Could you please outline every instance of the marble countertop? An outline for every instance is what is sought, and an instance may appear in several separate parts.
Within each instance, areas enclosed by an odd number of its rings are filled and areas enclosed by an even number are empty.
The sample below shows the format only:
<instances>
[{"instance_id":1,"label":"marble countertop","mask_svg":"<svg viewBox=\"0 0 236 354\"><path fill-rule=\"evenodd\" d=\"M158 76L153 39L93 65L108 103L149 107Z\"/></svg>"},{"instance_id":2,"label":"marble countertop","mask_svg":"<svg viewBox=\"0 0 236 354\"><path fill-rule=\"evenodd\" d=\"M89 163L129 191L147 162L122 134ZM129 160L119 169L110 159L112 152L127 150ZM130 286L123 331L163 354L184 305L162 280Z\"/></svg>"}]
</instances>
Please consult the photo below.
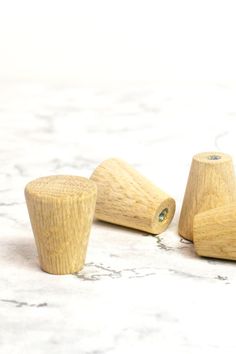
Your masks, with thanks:
<instances>
[{"instance_id":1,"label":"marble countertop","mask_svg":"<svg viewBox=\"0 0 236 354\"><path fill-rule=\"evenodd\" d=\"M234 324L236 316L235 298L236 288L236 270L234 262L198 258L191 243L180 238L177 233L178 218L192 156L196 152L218 150L229 153L236 159L236 86L228 84L206 84L142 83L110 88L81 88L73 84L67 85L18 82L0 82L0 219L1 223L0 256L0 354L82 353L86 354L169 353L193 354L198 353L235 353L236 348ZM120 157L128 162L176 199L177 207L175 218L167 231L156 237L140 232L96 221L92 227L85 268L78 274L63 276L55 276L42 272L38 265L37 255L23 194L24 187L27 182L40 176L55 174L71 174L89 176L98 163L109 157Z\"/></svg>"}]
</instances>

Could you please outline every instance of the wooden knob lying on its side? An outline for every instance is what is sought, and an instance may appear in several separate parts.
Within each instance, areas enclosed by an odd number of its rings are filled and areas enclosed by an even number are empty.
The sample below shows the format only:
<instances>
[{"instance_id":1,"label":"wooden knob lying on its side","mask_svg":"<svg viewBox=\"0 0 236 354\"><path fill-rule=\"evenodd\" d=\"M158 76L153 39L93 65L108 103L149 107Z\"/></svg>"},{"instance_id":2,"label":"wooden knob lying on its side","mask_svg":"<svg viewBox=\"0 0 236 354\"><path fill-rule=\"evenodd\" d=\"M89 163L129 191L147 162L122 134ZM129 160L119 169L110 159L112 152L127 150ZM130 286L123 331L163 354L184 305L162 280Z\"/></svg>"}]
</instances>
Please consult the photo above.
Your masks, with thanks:
<instances>
[{"instance_id":1,"label":"wooden knob lying on its side","mask_svg":"<svg viewBox=\"0 0 236 354\"><path fill-rule=\"evenodd\" d=\"M162 232L167 228L173 217L175 212L175 200L169 196L140 174L133 168L122 160L116 159L109 159L100 164L95 170L90 179L97 184L98 192L95 215L99 219L108 222L128 227L145 231L154 234L158 234Z\"/></svg>"},{"instance_id":2,"label":"wooden knob lying on its side","mask_svg":"<svg viewBox=\"0 0 236 354\"><path fill-rule=\"evenodd\" d=\"M226 259L231 260L236 260L236 203L233 204L213 209L197 214L194 218L193 234L194 244L195 249L197 254L201 256Z\"/></svg>"},{"instance_id":3,"label":"wooden knob lying on its side","mask_svg":"<svg viewBox=\"0 0 236 354\"><path fill-rule=\"evenodd\" d=\"M69 176L51 176L39 178L27 184L25 190L25 195L29 214L39 256L40 265L43 270L49 273L56 274L67 274L77 272L81 270L84 264L91 225L93 219L95 207L97 189L95 183L83 177Z\"/></svg>"},{"instance_id":4,"label":"wooden knob lying on its side","mask_svg":"<svg viewBox=\"0 0 236 354\"><path fill-rule=\"evenodd\" d=\"M187 185L183 202L179 223L179 234L189 240L193 240L193 219L196 214L214 208L229 204L236 201L236 190L235 175L232 160L229 155L218 152L208 152L195 155L193 158Z\"/></svg>"}]
</instances>

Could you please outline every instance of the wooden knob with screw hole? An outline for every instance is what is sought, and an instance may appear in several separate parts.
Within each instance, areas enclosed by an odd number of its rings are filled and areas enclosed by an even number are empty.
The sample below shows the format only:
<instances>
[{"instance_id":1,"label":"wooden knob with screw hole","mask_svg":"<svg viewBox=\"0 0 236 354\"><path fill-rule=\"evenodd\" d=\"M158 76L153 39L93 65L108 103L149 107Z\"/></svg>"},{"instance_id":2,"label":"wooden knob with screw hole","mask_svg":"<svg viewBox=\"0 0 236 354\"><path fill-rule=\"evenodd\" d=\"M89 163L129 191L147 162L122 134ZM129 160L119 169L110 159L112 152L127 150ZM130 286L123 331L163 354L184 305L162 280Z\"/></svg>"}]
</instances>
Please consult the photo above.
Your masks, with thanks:
<instances>
[{"instance_id":1,"label":"wooden knob with screw hole","mask_svg":"<svg viewBox=\"0 0 236 354\"><path fill-rule=\"evenodd\" d=\"M189 240L193 240L193 220L195 215L201 212L214 208L229 204L236 201L236 188L234 168L233 166L232 159L229 155L219 152L205 152L195 155L193 158L184 198L179 221L179 234Z\"/></svg>"},{"instance_id":2,"label":"wooden knob with screw hole","mask_svg":"<svg viewBox=\"0 0 236 354\"><path fill-rule=\"evenodd\" d=\"M193 234L194 246L197 254L201 256L224 259L232 260L236 260L236 203L229 205L208 210L208 211L197 214L194 218L193 230Z\"/></svg>"},{"instance_id":3,"label":"wooden knob with screw hole","mask_svg":"<svg viewBox=\"0 0 236 354\"><path fill-rule=\"evenodd\" d=\"M113 158L104 161L97 167L90 178L93 181L97 184L98 192L95 214L96 218L108 222L140 230L154 234L159 234L167 228L173 218L175 211L175 200L154 185L154 184L144 177L132 167L125 162L119 159Z\"/></svg>"},{"instance_id":4,"label":"wooden knob with screw hole","mask_svg":"<svg viewBox=\"0 0 236 354\"><path fill-rule=\"evenodd\" d=\"M94 182L82 177L72 176L50 176L36 179L27 184L25 190L25 196L31 223L36 243L41 268L45 271L52 274L67 274L80 271L84 265L89 234L94 214L97 190L96 185Z\"/></svg>"}]
</instances>

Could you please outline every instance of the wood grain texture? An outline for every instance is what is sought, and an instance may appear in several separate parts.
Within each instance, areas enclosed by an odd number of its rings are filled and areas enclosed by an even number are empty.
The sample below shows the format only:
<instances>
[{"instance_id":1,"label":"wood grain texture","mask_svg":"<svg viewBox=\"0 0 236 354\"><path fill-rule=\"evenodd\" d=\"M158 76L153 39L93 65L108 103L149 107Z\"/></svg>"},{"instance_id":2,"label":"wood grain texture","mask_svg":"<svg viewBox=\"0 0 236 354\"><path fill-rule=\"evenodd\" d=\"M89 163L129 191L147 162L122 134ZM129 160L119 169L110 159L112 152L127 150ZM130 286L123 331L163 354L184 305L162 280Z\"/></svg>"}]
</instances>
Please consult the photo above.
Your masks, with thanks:
<instances>
[{"instance_id":1,"label":"wood grain texture","mask_svg":"<svg viewBox=\"0 0 236 354\"><path fill-rule=\"evenodd\" d=\"M193 232L194 246L197 254L201 256L225 259L232 260L236 260L236 203L233 204L217 208L201 213L197 214L194 218Z\"/></svg>"},{"instance_id":2,"label":"wood grain texture","mask_svg":"<svg viewBox=\"0 0 236 354\"><path fill-rule=\"evenodd\" d=\"M97 184L98 190L98 194L95 214L98 219L108 222L128 227L145 231L154 234L158 234L162 232L167 228L173 217L175 212L175 200L158 188L152 183L124 161L117 159L109 159L100 164L90 178Z\"/></svg>"},{"instance_id":3,"label":"wood grain texture","mask_svg":"<svg viewBox=\"0 0 236 354\"><path fill-rule=\"evenodd\" d=\"M236 187L234 170L232 160L229 155L217 152L208 152L195 155L193 158L189 176L186 189L179 221L179 234L189 240L193 240L193 219L196 214L214 208L229 204L236 201Z\"/></svg>"},{"instance_id":4,"label":"wood grain texture","mask_svg":"<svg viewBox=\"0 0 236 354\"><path fill-rule=\"evenodd\" d=\"M84 264L86 254L88 239L95 209L97 189L95 183L83 177L71 176L50 176L37 179L27 184L25 190L25 196L32 227L39 256L40 265L43 270L49 273L56 274L67 274L77 272L81 270Z\"/></svg>"}]
</instances>

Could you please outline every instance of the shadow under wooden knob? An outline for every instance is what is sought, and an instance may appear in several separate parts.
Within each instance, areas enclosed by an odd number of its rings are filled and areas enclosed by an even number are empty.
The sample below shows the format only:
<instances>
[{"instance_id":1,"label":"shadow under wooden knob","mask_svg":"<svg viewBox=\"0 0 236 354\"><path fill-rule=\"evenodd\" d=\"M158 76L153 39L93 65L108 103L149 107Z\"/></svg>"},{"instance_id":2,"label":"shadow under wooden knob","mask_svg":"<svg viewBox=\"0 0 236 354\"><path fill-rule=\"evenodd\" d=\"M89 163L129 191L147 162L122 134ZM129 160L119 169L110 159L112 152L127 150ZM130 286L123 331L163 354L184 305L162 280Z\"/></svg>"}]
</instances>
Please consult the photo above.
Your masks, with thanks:
<instances>
[{"instance_id":1,"label":"shadow under wooden knob","mask_svg":"<svg viewBox=\"0 0 236 354\"><path fill-rule=\"evenodd\" d=\"M50 176L36 179L27 184L25 190L25 196L31 223L36 243L41 268L45 271L52 274L68 274L80 271L83 267L85 260L89 235L95 209L97 190L95 183L83 177L71 176Z\"/></svg>"},{"instance_id":2,"label":"shadow under wooden knob","mask_svg":"<svg viewBox=\"0 0 236 354\"><path fill-rule=\"evenodd\" d=\"M175 212L175 203L174 199L164 192L143 176L132 167L122 160L113 158L104 161L97 167L90 178L93 181L97 184L98 192L95 215L99 219L108 222L143 231L154 234L159 234L165 230L171 222Z\"/></svg>"}]
</instances>

